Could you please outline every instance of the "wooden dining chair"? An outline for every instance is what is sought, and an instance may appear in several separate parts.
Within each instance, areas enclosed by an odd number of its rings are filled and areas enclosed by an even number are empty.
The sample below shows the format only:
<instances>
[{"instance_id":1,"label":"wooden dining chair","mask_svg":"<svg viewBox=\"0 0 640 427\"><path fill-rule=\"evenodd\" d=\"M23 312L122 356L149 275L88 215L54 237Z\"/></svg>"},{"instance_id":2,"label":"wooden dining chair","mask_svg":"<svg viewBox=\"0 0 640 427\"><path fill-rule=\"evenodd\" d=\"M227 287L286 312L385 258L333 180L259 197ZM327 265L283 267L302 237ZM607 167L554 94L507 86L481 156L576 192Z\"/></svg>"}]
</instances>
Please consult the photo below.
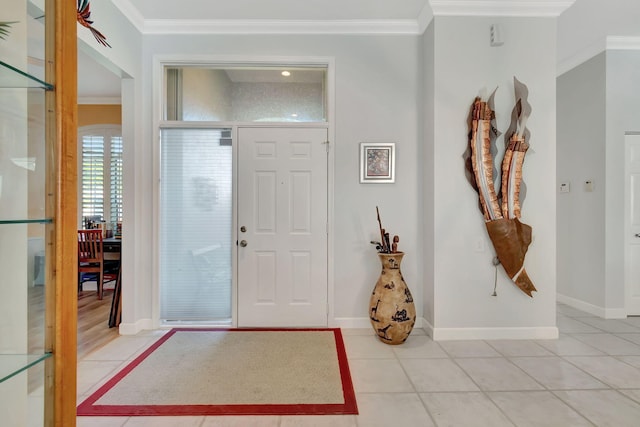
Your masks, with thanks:
<instances>
[{"instance_id":1,"label":"wooden dining chair","mask_svg":"<svg viewBox=\"0 0 640 427\"><path fill-rule=\"evenodd\" d=\"M90 273L96 275L97 290L98 300L103 298L104 265L103 248L102 231L98 229L90 230L78 230L78 291L82 290L83 277L83 273Z\"/></svg>"}]
</instances>

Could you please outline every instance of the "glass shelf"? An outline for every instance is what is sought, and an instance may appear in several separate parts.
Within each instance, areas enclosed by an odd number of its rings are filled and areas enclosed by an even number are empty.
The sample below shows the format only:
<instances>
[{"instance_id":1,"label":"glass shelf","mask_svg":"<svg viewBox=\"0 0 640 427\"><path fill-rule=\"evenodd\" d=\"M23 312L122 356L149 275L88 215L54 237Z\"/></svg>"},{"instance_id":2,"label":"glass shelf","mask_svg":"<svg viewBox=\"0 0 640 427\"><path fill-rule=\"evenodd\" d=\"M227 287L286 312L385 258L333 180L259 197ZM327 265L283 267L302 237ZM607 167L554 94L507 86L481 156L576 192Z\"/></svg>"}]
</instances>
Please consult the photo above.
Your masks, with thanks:
<instances>
[{"instance_id":1,"label":"glass shelf","mask_svg":"<svg viewBox=\"0 0 640 427\"><path fill-rule=\"evenodd\" d=\"M51 352L41 354L22 354L18 355L10 354L0 354L0 383L1 383L52 356Z\"/></svg>"},{"instance_id":2,"label":"glass shelf","mask_svg":"<svg viewBox=\"0 0 640 427\"><path fill-rule=\"evenodd\" d=\"M53 90L53 85L45 82L38 78L20 70L10 65L0 61L0 88L39 88L47 90Z\"/></svg>"},{"instance_id":3,"label":"glass shelf","mask_svg":"<svg viewBox=\"0 0 640 427\"><path fill-rule=\"evenodd\" d=\"M52 223L52 219L50 218L42 218L38 219L24 219L4 220L0 220L0 225L5 224L27 224L34 223L45 224Z\"/></svg>"}]
</instances>

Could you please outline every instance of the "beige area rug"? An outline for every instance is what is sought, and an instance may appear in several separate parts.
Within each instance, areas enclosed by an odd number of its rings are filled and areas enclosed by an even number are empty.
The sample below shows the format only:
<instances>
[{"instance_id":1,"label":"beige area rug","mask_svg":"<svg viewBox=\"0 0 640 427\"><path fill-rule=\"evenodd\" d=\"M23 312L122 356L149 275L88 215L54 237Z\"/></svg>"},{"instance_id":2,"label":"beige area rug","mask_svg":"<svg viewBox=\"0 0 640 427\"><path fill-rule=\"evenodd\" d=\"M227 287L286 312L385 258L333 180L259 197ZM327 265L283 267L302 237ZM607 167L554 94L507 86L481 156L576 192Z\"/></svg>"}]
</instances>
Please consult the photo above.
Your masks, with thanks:
<instances>
[{"instance_id":1,"label":"beige area rug","mask_svg":"<svg viewBox=\"0 0 640 427\"><path fill-rule=\"evenodd\" d=\"M214 329L173 329L78 406L78 416L200 415L315 414L357 414L357 407L340 329Z\"/></svg>"}]
</instances>

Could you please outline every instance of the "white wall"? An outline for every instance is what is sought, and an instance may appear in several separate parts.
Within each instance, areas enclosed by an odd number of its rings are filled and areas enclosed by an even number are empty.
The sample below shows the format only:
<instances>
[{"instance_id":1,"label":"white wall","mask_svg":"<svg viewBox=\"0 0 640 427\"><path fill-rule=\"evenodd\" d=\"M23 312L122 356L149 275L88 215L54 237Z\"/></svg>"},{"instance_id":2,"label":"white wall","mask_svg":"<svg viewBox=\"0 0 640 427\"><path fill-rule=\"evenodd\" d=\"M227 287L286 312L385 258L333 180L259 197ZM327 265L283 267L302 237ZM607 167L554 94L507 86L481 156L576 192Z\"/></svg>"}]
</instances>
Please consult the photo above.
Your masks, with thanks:
<instances>
[{"instance_id":1,"label":"white wall","mask_svg":"<svg viewBox=\"0 0 640 427\"><path fill-rule=\"evenodd\" d=\"M625 156L624 135L625 131L640 131L640 81L639 77L640 63L640 51L607 50L606 55L606 143L605 151L606 165L606 194L605 198L606 220L606 262L605 273L606 277L605 306L610 313L610 317L624 317L624 246L624 184Z\"/></svg>"},{"instance_id":2,"label":"white wall","mask_svg":"<svg viewBox=\"0 0 640 427\"><path fill-rule=\"evenodd\" d=\"M442 337L555 337L556 259L556 183L555 108L556 19L552 18L497 18L437 17L424 36L253 35L145 35L141 59L142 91L132 97L141 107L130 111L144 126L134 148L134 208L132 233L136 289L123 297L136 302L131 309L124 307L125 329L131 331L151 323L154 276L153 253L156 187L153 178L154 129L155 116L153 71L154 55L261 57L331 57L335 59L335 180L333 237L334 323L344 326L368 325L367 301L379 272L378 259L368 241L377 236L375 205L380 207L385 228L401 236L400 247L406 254L402 270L418 304L418 315L427 319ZM526 296L499 270L498 297L492 297L494 270L491 264L493 253L477 204L477 196L465 179L462 156L467 143L467 116L472 100L483 87L487 93L500 85L496 100L499 128L505 131L514 101L512 79L514 75L528 85L533 112L528 124L532 138L523 176L528 188L522 220L533 227L533 240L525 265L538 290L533 299ZM393 141L397 143L397 178L395 184L362 185L358 183L358 143L362 141ZM502 23L505 46L489 48L489 26L494 23ZM475 249L478 243L485 248L480 253Z\"/></svg>"},{"instance_id":3,"label":"white wall","mask_svg":"<svg viewBox=\"0 0 640 427\"><path fill-rule=\"evenodd\" d=\"M570 193L557 193L558 252L557 256L558 274L558 293L565 302L576 300L597 307L605 306L605 127L605 65L605 54L602 53L557 78L557 173L558 183L570 183ZM595 186L593 192L585 192L585 180L592 180Z\"/></svg>"},{"instance_id":4,"label":"white wall","mask_svg":"<svg viewBox=\"0 0 640 427\"><path fill-rule=\"evenodd\" d=\"M418 81L420 36L345 36L213 35L173 36L145 36L144 75L152 76L153 56L158 54L209 55L244 57L311 57L335 57L336 112L335 133L335 188L334 192L335 220L333 225L334 245L334 315L338 324L368 326L368 298L380 272L379 261L374 248L368 242L378 235L375 207L379 206L384 226L392 233L400 236L400 249L406 252L402 267L405 278L417 301L422 301L422 287L419 283L422 266L422 220L417 217L422 204L422 195L417 192L422 161L417 155L419 87ZM396 184L359 184L358 171L359 144L363 141L396 141ZM151 77L144 81L144 123L153 124L152 107L153 90ZM153 152L152 129L147 127L139 148L149 157ZM141 203L151 207L153 200L153 191L138 193ZM153 242L151 230L145 229L139 237L146 242ZM145 294L152 292L150 280L138 281L137 286L146 287ZM146 176L148 188L154 187L151 178Z\"/></svg>"},{"instance_id":5,"label":"white wall","mask_svg":"<svg viewBox=\"0 0 640 427\"><path fill-rule=\"evenodd\" d=\"M640 8L637 0L578 0L558 17L558 57L559 63L567 63L579 58L586 59L584 55L592 52L590 56L604 50L606 36L640 37Z\"/></svg>"},{"instance_id":6,"label":"white wall","mask_svg":"<svg viewBox=\"0 0 640 427\"><path fill-rule=\"evenodd\" d=\"M434 322L435 297L434 270L435 253L436 249L434 221L435 210L434 203L435 186L434 182L435 158L435 143L434 138L436 125L434 121L435 115L434 93L435 89L434 38L435 34L433 21L427 28L423 35L423 43L421 47L424 57L421 79L422 87L422 102L421 115L424 119L422 126L422 141L418 144L421 150L422 172L422 183L421 192L424 198L423 203L422 220L424 233L422 241L424 254L422 273L422 285L424 289L423 302L423 315L427 325L433 326Z\"/></svg>"},{"instance_id":7,"label":"white wall","mask_svg":"<svg viewBox=\"0 0 640 427\"><path fill-rule=\"evenodd\" d=\"M98 44L89 31L78 24L78 42L84 51L104 66L122 77L122 115L124 195L123 202L123 229L122 274L123 287L121 332L128 333L127 324L139 322L139 327L150 327L151 323L143 319L151 319L151 303L152 297L149 286L137 285L151 280L151 246L149 238L152 214L151 208L140 194L151 194L151 160L141 144L143 129L150 125L142 119L142 82L141 65L142 36L110 1L91 2L92 19L95 27L104 34L112 48L105 47Z\"/></svg>"},{"instance_id":8,"label":"white wall","mask_svg":"<svg viewBox=\"0 0 640 427\"><path fill-rule=\"evenodd\" d=\"M640 82L637 77L637 71L640 66L640 52L632 50L609 50L558 77L558 180L572 180L571 194L558 194L558 224L559 228L558 253L559 299L594 314L608 318L625 317L624 272L624 132L640 130ZM593 192L584 192L584 182L591 179L596 185Z\"/></svg>"},{"instance_id":9,"label":"white wall","mask_svg":"<svg viewBox=\"0 0 640 427\"><path fill-rule=\"evenodd\" d=\"M435 339L507 337L557 337L555 325L556 279L555 170L556 158L555 135L555 62L556 19L550 18L435 17L434 21L435 30L434 115L435 166L432 184L434 188L435 265L433 278L425 277L425 282L434 281L434 335ZM500 267L498 277L497 298L492 296L494 278L493 253L478 206L478 197L465 178L463 156L467 143L467 115L475 96L485 87L487 96L497 85L496 108L498 129L504 131L508 128L510 114L514 104L513 75L528 86L532 113L527 125L531 133L530 148L523 169L523 178L527 186L527 194L522 209L522 221L533 227L533 240L524 264L538 291L532 299L514 286ZM502 47L489 47L490 24L501 23L505 42ZM475 248L479 242L485 249L479 253ZM505 147L499 138L498 147Z\"/></svg>"}]
</instances>

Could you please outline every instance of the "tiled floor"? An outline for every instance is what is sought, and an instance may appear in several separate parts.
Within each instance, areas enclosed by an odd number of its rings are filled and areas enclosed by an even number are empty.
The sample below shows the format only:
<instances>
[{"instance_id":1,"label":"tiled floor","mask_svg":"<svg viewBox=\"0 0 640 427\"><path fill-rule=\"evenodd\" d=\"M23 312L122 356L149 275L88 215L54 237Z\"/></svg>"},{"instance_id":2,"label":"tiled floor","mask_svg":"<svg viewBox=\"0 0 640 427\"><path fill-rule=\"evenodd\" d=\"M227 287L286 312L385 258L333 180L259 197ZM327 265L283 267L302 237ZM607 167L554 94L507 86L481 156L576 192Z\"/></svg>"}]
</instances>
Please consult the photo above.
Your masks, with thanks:
<instances>
[{"instance_id":1,"label":"tiled floor","mask_svg":"<svg viewBox=\"0 0 640 427\"><path fill-rule=\"evenodd\" d=\"M377 341L370 330L343 330L349 361L360 413L356 416L160 417L78 417L78 427L174 427L247 426L251 427L346 426L372 427L377 426L462 426L494 427L505 426L543 426L554 427L597 426L640 427L640 317L621 320L604 320L563 305L558 305L558 324L561 335L558 340L523 340L434 342L420 330L414 330L409 340L401 346L389 346ZM80 361L78 368L78 403L90 394L116 370L123 366L163 333L155 330L132 337L121 337Z\"/></svg>"}]
</instances>

